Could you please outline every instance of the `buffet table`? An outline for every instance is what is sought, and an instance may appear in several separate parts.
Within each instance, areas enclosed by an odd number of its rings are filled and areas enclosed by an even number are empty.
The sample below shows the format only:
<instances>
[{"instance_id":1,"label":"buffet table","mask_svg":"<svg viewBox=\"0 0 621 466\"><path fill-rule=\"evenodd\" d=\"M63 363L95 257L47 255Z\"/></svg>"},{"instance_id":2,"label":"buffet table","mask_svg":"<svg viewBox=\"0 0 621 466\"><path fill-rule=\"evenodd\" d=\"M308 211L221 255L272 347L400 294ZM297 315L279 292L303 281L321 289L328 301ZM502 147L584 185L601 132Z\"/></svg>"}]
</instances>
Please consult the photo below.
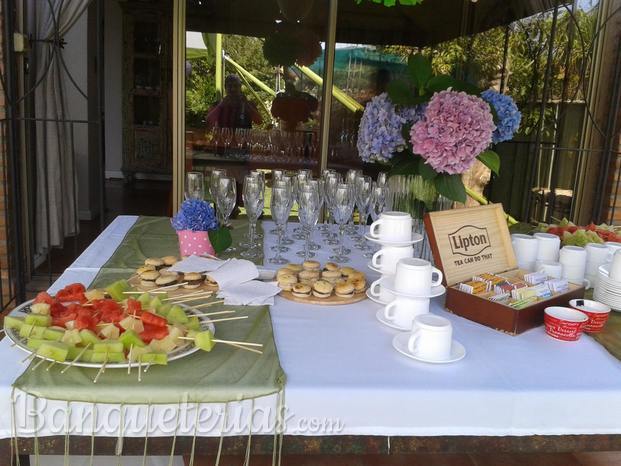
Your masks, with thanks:
<instances>
[{"instance_id":1,"label":"buffet table","mask_svg":"<svg viewBox=\"0 0 621 466\"><path fill-rule=\"evenodd\" d=\"M277 349L287 378L285 389L286 420L283 452L310 453L405 453L414 451L517 450L621 450L621 364L589 336L570 344L550 339L541 327L513 337L444 312L441 297L433 301L431 310L452 320L455 338L464 344L468 353L461 362L445 365L429 365L405 358L392 348L391 341L396 332L380 324L374 315L381 306L369 300L347 306L311 306L277 298L271 312ZM90 433L101 438L95 453L114 453L119 435L111 420L123 410L125 419L138 418L145 406L98 405L100 421L93 433L89 422L87 404L71 403L72 425L77 428L69 432L54 419L55 413L66 411L67 402L39 400L43 421L38 437L49 436L39 453L62 453L65 435L71 435L72 453L90 453ZM20 393L12 393L12 384L26 366L20 363L25 355L4 339L0 343L0 413L0 458L8 458L9 439L17 433L20 453L32 452L33 429L25 413L33 409L32 399ZM148 435L152 454L168 454L174 436L179 454L187 450L194 432L195 406L185 408L186 421L175 424L166 405L153 406L149 425L128 422L123 429L123 454L143 454L143 439ZM120 216L99 236L50 288L51 293L76 280L88 285L115 250L138 217ZM254 411L264 413L252 423L253 451L271 454L274 436L273 414L276 395L254 401ZM213 453L220 436L218 414L223 406L207 405L196 430L197 437L211 437L197 442L197 453ZM247 401L228 407L239 423L223 435L231 437L224 449L229 453L243 453L249 432L247 419L252 405ZM367 260L354 249L351 266L366 272L369 282L376 278L366 267ZM276 239L268 233L274 224L264 221L266 259L274 255L269 249ZM331 252L324 246L315 259L326 263ZM301 260L293 254L303 247L297 244L285 256L295 263ZM14 426L10 415L12 394L16 401Z\"/></svg>"}]
</instances>

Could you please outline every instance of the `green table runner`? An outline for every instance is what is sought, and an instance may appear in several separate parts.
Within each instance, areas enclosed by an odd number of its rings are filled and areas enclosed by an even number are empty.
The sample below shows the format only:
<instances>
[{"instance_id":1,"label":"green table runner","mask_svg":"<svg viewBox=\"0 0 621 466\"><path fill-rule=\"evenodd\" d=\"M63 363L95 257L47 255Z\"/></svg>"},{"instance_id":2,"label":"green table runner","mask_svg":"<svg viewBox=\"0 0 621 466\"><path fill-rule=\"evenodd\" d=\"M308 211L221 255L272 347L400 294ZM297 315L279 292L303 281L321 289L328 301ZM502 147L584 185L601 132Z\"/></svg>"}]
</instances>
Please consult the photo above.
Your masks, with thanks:
<instances>
[{"instance_id":1,"label":"green table runner","mask_svg":"<svg viewBox=\"0 0 621 466\"><path fill-rule=\"evenodd\" d=\"M603 346L614 356L621 361L621 313L615 311L611 311L609 318L603 331L597 334L591 334L592 337Z\"/></svg>"},{"instance_id":2,"label":"green table runner","mask_svg":"<svg viewBox=\"0 0 621 466\"><path fill-rule=\"evenodd\" d=\"M216 336L221 339L255 342L264 344L261 355L218 343L210 353L199 351L182 359L170 362L168 366L152 366L138 383L135 368L130 377L124 369L109 369L93 384L97 370L73 367L63 374L59 374L64 365L55 365L47 372L47 363L42 364L34 371L29 368L16 380L13 386L34 396L50 399L99 403L148 404L169 404L183 402L224 402L255 398L280 392L284 386L285 377L276 351L268 306L242 306L236 307L216 305L209 307L210 312L225 309L236 309L236 316L249 315L247 319L216 324ZM102 287L113 281L131 276L137 267L143 264L145 258L179 254L177 237L167 218L141 217L130 230L118 248L94 280L92 287ZM246 229L238 222L233 232L234 244L238 244L240 235Z\"/></svg>"}]
</instances>

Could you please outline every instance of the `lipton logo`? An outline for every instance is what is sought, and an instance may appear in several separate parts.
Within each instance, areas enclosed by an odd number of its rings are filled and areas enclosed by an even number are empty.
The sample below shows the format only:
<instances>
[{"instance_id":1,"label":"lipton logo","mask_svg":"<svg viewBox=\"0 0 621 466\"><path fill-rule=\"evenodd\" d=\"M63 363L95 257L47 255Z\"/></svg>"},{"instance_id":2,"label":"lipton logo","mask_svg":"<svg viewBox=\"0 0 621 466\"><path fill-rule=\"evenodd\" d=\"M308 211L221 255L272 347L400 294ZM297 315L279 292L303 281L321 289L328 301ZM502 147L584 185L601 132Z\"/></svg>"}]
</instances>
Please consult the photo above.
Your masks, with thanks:
<instances>
[{"instance_id":1,"label":"lipton logo","mask_svg":"<svg viewBox=\"0 0 621 466\"><path fill-rule=\"evenodd\" d=\"M448 235L450 245L453 254L465 256L474 256L479 254L486 249L491 247L489 235L487 229L470 225L466 225L453 232Z\"/></svg>"}]
</instances>

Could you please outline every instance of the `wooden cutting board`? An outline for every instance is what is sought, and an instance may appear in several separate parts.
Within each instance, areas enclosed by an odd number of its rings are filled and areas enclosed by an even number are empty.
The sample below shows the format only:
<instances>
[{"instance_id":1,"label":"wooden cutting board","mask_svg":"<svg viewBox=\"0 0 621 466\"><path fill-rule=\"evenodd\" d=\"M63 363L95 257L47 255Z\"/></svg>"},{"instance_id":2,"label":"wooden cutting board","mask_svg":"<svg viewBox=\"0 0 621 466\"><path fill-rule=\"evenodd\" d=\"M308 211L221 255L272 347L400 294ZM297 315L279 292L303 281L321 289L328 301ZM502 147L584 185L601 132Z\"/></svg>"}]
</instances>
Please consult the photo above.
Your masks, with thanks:
<instances>
[{"instance_id":1,"label":"wooden cutting board","mask_svg":"<svg viewBox=\"0 0 621 466\"><path fill-rule=\"evenodd\" d=\"M282 291L279 295L288 300L300 303L331 306L338 305L343 305L356 303L367 299L365 291L359 293L355 293L352 297L344 298L333 295L327 298L319 298L312 295L304 298L295 296L289 291Z\"/></svg>"}]
</instances>

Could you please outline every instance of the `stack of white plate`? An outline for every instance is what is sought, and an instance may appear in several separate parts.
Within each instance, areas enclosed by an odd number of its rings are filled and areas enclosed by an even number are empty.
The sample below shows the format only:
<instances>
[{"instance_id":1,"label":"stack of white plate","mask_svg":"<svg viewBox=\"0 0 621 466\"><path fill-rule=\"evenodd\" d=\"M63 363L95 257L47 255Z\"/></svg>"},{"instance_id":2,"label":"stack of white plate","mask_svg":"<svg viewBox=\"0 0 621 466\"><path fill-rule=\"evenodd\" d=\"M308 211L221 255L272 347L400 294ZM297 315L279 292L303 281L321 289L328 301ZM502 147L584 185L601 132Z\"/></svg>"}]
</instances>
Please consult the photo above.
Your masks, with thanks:
<instances>
[{"instance_id":1,"label":"stack of white plate","mask_svg":"<svg viewBox=\"0 0 621 466\"><path fill-rule=\"evenodd\" d=\"M594 290L593 297L594 300L608 305L613 309L618 311L621 310L621 282L613 280L609 277L610 263L599 266L598 271L598 279Z\"/></svg>"}]
</instances>

